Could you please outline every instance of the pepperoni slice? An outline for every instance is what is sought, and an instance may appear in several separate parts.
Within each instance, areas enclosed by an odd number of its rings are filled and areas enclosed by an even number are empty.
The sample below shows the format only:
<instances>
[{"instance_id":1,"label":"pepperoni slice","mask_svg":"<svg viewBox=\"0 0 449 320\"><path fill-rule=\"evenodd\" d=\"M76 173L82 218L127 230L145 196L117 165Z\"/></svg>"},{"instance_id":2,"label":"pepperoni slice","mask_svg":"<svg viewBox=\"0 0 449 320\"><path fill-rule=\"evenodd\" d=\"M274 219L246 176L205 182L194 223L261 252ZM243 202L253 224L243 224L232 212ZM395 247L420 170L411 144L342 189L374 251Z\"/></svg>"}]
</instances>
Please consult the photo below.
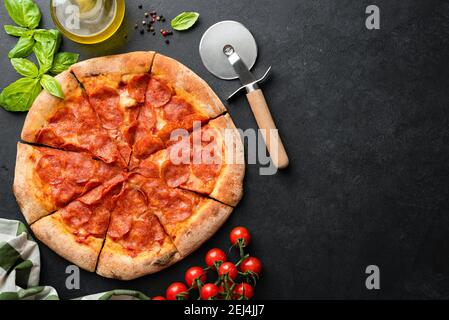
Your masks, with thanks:
<instances>
[{"instance_id":1,"label":"pepperoni slice","mask_svg":"<svg viewBox=\"0 0 449 320\"><path fill-rule=\"evenodd\" d=\"M84 94L82 97L74 98L65 101L66 106L71 110L73 114L77 121L76 123L79 127L78 131L83 130L91 130L97 128L99 125L97 116L88 101Z\"/></svg>"},{"instance_id":2,"label":"pepperoni slice","mask_svg":"<svg viewBox=\"0 0 449 320\"><path fill-rule=\"evenodd\" d=\"M119 199L117 200L117 204L112 215L111 221L111 225L109 229L108 233L112 238L116 239L124 237L130 230L133 219L133 217L138 217L146 212L147 208L147 201L146 194L138 189L134 189L128 188L121 194Z\"/></svg>"},{"instance_id":3,"label":"pepperoni slice","mask_svg":"<svg viewBox=\"0 0 449 320\"><path fill-rule=\"evenodd\" d=\"M103 237L105 234L108 227L109 222L110 212L107 207L99 207L97 208L96 208L93 215L89 220L86 226L85 225L86 230L88 233L97 237Z\"/></svg>"},{"instance_id":4,"label":"pepperoni slice","mask_svg":"<svg viewBox=\"0 0 449 320\"><path fill-rule=\"evenodd\" d=\"M199 159L201 163L197 163L194 160L191 167L194 175L204 181L208 182L216 178L221 170L222 166L222 162L221 155L217 152L218 146L213 142L208 144L204 142L200 151L196 151L196 155L192 152L193 159Z\"/></svg>"},{"instance_id":5,"label":"pepperoni slice","mask_svg":"<svg viewBox=\"0 0 449 320\"><path fill-rule=\"evenodd\" d=\"M192 171L195 176L206 182L209 182L217 177L222 167L222 155L220 151L220 147L217 142L217 133L214 129L205 127L201 132L201 148L193 148L194 139L191 139L192 147ZM199 163L196 162L199 160Z\"/></svg>"},{"instance_id":6,"label":"pepperoni slice","mask_svg":"<svg viewBox=\"0 0 449 320\"><path fill-rule=\"evenodd\" d=\"M190 174L190 170L189 165L183 164L178 165L174 164L169 160L164 162L162 169L162 176L169 187L178 187L185 183L189 180Z\"/></svg>"},{"instance_id":7,"label":"pepperoni slice","mask_svg":"<svg viewBox=\"0 0 449 320\"><path fill-rule=\"evenodd\" d=\"M150 131L155 127L157 118L156 113L153 107L147 104L140 109L140 113L138 119L139 125L139 129L141 130L145 130L144 132Z\"/></svg>"},{"instance_id":8,"label":"pepperoni slice","mask_svg":"<svg viewBox=\"0 0 449 320\"><path fill-rule=\"evenodd\" d=\"M120 97L117 91L111 88L106 87L102 87L89 96L89 98L91 103L95 109L103 125L103 127L109 130L119 128L123 120L123 114L119 108Z\"/></svg>"},{"instance_id":9,"label":"pepperoni slice","mask_svg":"<svg viewBox=\"0 0 449 320\"><path fill-rule=\"evenodd\" d=\"M123 202L123 210L126 211L131 211L134 216L138 216L142 214L147 210L147 206L148 202L147 195L142 191L138 189L127 189L122 196Z\"/></svg>"},{"instance_id":10,"label":"pepperoni slice","mask_svg":"<svg viewBox=\"0 0 449 320\"><path fill-rule=\"evenodd\" d=\"M148 159L141 161L139 167L134 171L147 178L159 178L160 176L159 169L157 165L153 162Z\"/></svg>"},{"instance_id":11,"label":"pepperoni slice","mask_svg":"<svg viewBox=\"0 0 449 320\"><path fill-rule=\"evenodd\" d=\"M107 163L117 162L121 165L125 166L125 164L120 163L120 156L116 143L115 145L105 132L100 132L100 130L91 130L89 131L78 132L78 142L80 146L77 151L79 151L79 149L92 152L96 157Z\"/></svg>"},{"instance_id":12,"label":"pepperoni slice","mask_svg":"<svg viewBox=\"0 0 449 320\"><path fill-rule=\"evenodd\" d=\"M162 180L158 179L146 179L146 180L141 187L144 192L148 195L149 203L153 206L159 208L163 206L168 201L170 188L164 184Z\"/></svg>"},{"instance_id":13,"label":"pepperoni slice","mask_svg":"<svg viewBox=\"0 0 449 320\"><path fill-rule=\"evenodd\" d=\"M78 201L72 203L68 206L65 209L61 210L61 215L65 223L74 228L79 228L89 221L92 215L91 209L86 205Z\"/></svg>"},{"instance_id":14,"label":"pepperoni slice","mask_svg":"<svg viewBox=\"0 0 449 320\"><path fill-rule=\"evenodd\" d=\"M172 97L170 101L165 105L163 109L164 111L164 118L169 121L179 122L182 121L188 116L195 113L193 112L195 112L191 104L188 103L184 100L177 97Z\"/></svg>"},{"instance_id":15,"label":"pepperoni slice","mask_svg":"<svg viewBox=\"0 0 449 320\"><path fill-rule=\"evenodd\" d=\"M140 75L137 75L132 77L128 82L126 86L126 89L128 93L128 95L138 103L144 103L145 101L145 97L147 89L147 86L150 78L149 74L144 74Z\"/></svg>"},{"instance_id":16,"label":"pepperoni slice","mask_svg":"<svg viewBox=\"0 0 449 320\"><path fill-rule=\"evenodd\" d=\"M133 148L134 153L133 154L136 158L141 159L147 158L149 156L155 152L162 149L164 145L161 139L152 135L147 135L145 138L141 138L137 140L136 141Z\"/></svg>"},{"instance_id":17,"label":"pepperoni slice","mask_svg":"<svg viewBox=\"0 0 449 320\"><path fill-rule=\"evenodd\" d=\"M66 141L56 134L56 130L53 128L45 128L41 130L40 130L37 136L36 142L39 144L51 146L56 147L60 147L65 144L63 143Z\"/></svg>"},{"instance_id":18,"label":"pepperoni slice","mask_svg":"<svg viewBox=\"0 0 449 320\"><path fill-rule=\"evenodd\" d=\"M124 243L125 247L129 250L141 251L142 249L146 249L153 246L155 242L160 242L164 239L165 235L164 231L158 220L153 214L147 214L140 219L133 222L132 228Z\"/></svg>"},{"instance_id":19,"label":"pepperoni slice","mask_svg":"<svg viewBox=\"0 0 449 320\"><path fill-rule=\"evenodd\" d=\"M91 158L84 154L79 153L75 153L70 155L70 161L68 161L64 175L66 178L79 184L87 183L93 176L97 171L97 165Z\"/></svg>"},{"instance_id":20,"label":"pepperoni slice","mask_svg":"<svg viewBox=\"0 0 449 320\"><path fill-rule=\"evenodd\" d=\"M64 136L76 134L76 125L77 121L75 116L71 109L71 108L66 107L58 110L52 116L48 121L50 125L54 127L60 135L66 135Z\"/></svg>"},{"instance_id":21,"label":"pepperoni slice","mask_svg":"<svg viewBox=\"0 0 449 320\"><path fill-rule=\"evenodd\" d=\"M189 217L192 213L194 204L193 199L184 194L181 190L169 188L169 187L160 182L154 180L146 183L143 187L147 194L151 195L150 201L153 206L163 211L168 222L175 222L182 221Z\"/></svg>"},{"instance_id":22,"label":"pepperoni slice","mask_svg":"<svg viewBox=\"0 0 449 320\"><path fill-rule=\"evenodd\" d=\"M36 171L41 180L51 185L57 185L63 181L63 175L65 164L62 158L51 155L45 155L41 157L36 166Z\"/></svg>"},{"instance_id":23,"label":"pepperoni slice","mask_svg":"<svg viewBox=\"0 0 449 320\"><path fill-rule=\"evenodd\" d=\"M219 164L209 164L207 165L192 165L192 171L195 176L206 182L208 182L214 180L218 175L221 169L221 165Z\"/></svg>"},{"instance_id":24,"label":"pepperoni slice","mask_svg":"<svg viewBox=\"0 0 449 320\"><path fill-rule=\"evenodd\" d=\"M116 209L113 213L111 217L111 221L110 224L108 231L108 236L109 236L114 239L118 239L123 237L130 231L132 224L132 217L129 215L125 214L122 212L120 212Z\"/></svg>"},{"instance_id":25,"label":"pepperoni slice","mask_svg":"<svg viewBox=\"0 0 449 320\"><path fill-rule=\"evenodd\" d=\"M58 208L62 208L63 207L72 200L82 193L83 189L66 180L64 180L64 181L57 185L52 191L52 195L55 201L55 203Z\"/></svg>"},{"instance_id":26,"label":"pepperoni slice","mask_svg":"<svg viewBox=\"0 0 449 320\"><path fill-rule=\"evenodd\" d=\"M106 196L118 194L122 187L122 183L126 178L126 174L119 174L106 182L101 186L94 189L90 192L78 200L87 205L92 205L96 204L102 200L107 199Z\"/></svg>"},{"instance_id":27,"label":"pepperoni slice","mask_svg":"<svg viewBox=\"0 0 449 320\"><path fill-rule=\"evenodd\" d=\"M155 108L161 107L165 105L170 101L172 94L171 90L163 81L156 78L152 77L148 83L146 94L146 103Z\"/></svg>"},{"instance_id":28,"label":"pepperoni slice","mask_svg":"<svg viewBox=\"0 0 449 320\"><path fill-rule=\"evenodd\" d=\"M173 223L183 221L192 215L193 207L193 201L188 197L183 194L178 190L172 190L170 193L169 200L165 203L165 207L163 209L164 212L168 221Z\"/></svg>"}]
</instances>

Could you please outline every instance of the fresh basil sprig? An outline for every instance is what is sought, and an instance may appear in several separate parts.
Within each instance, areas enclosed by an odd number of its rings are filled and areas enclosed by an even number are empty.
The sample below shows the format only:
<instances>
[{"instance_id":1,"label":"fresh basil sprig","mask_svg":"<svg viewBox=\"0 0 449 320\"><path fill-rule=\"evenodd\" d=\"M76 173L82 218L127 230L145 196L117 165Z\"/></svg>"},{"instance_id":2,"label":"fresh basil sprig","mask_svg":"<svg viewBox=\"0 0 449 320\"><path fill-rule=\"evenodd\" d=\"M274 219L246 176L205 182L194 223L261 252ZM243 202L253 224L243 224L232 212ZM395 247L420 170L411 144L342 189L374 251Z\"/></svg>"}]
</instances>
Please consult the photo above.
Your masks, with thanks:
<instances>
[{"instance_id":1,"label":"fresh basil sprig","mask_svg":"<svg viewBox=\"0 0 449 320\"><path fill-rule=\"evenodd\" d=\"M4 0L5 6L11 18L18 26L10 25L5 25L4 29L6 33L12 36L19 37L17 44L8 54L12 65L17 72L24 77L16 81L3 89L0 95L0 104L5 110L19 112L28 110L39 93L44 89L51 94L59 98L64 98L64 94L58 81L48 74L48 72L55 75L67 70L70 66L78 61L78 54L64 52L58 53L61 42L61 33L57 30L36 29L41 21L41 14L37 5L31 0ZM33 51L39 64L39 68L32 62L26 59Z\"/></svg>"},{"instance_id":2,"label":"fresh basil sprig","mask_svg":"<svg viewBox=\"0 0 449 320\"><path fill-rule=\"evenodd\" d=\"M50 73L51 73L56 75L66 70L72 65L78 61L79 55L79 54L72 53L66 52L60 52L55 55L52 67L51 66Z\"/></svg>"},{"instance_id":3,"label":"fresh basil sprig","mask_svg":"<svg viewBox=\"0 0 449 320\"><path fill-rule=\"evenodd\" d=\"M7 34L13 36L19 37L28 35L32 35L32 31L26 28L10 25L4 25L4 29Z\"/></svg>"},{"instance_id":4,"label":"fresh basil sprig","mask_svg":"<svg viewBox=\"0 0 449 320\"><path fill-rule=\"evenodd\" d=\"M190 28L195 24L199 17L199 13L195 12L183 12L180 14L171 21L171 25L173 29L178 31L182 31L186 30Z\"/></svg>"},{"instance_id":5,"label":"fresh basil sprig","mask_svg":"<svg viewBox=\"0 0 449 320\"><path fill-rule=\"evenodd\" d=\"M8 111L19 112L28 111L33 102L37 96L42 90L42 87L38 78L29 78L25 77L20 79L6 87L0 94L0 104Z\"/></svg>"},{"instance_id":6,"label":"fresh basil sprig","mask_svg":"<svg viewBox=\"0 0 449 320\"><path fill-rule=\"evenodd\" d=\"M51 94L62 99L64 98L64 94L58 81L50 75L45 74L40 78L40 83L45 90Z\"/></svg>"},{"instance_id":7,"label":"fresh basil sprig","mask_svg":"<svg viewBox=\"0 0 449 320\"><path fill-rule=\"evenodd\" d=\"M38 6L31 0L5 0L5 6L11 18L17 25L31 29L35 29L39 25L41 18L41 14Z\"/></svg>"},{"instance_id":8,"label":"fresh basil sprig","mask_svg":"<svg viewBox=\"0 0 449 320\"><path fill-rule=\"evenodd\" d=\"M8 53L8 58L12 59L13 58L21 58L29 56L33 50L35 44L35 40L31 37L25 36L21 36L23 37L20 37L17 43L13 49Z\"/></svg>"},{"instance_id":9,"label":"fresh basil sprig","mask_svg":"<svg viewBox=\"0 0 449 320\"><path fill-rule=\"evenodd\" d=\"M34 38L36 41L33 51L39 63L40 67L40 75L46 73L52 68L54 57L59 48L61 41L61 33L57 30L39 30L35 32Z\"/></svg>"},{"instance_id":10,"label":"fresh basil sprig","mask_svg":"<svg viewBox=\"0 0 449 320\"><path fill-rule=\"evenodd\" d=\"M22 58L13 58L12 60L11 58L11 63L16 71L20 74L25 77L35 78L38 77L39 73L37 66L32 62L26 59Z\"/></svg>"}]
</instances>

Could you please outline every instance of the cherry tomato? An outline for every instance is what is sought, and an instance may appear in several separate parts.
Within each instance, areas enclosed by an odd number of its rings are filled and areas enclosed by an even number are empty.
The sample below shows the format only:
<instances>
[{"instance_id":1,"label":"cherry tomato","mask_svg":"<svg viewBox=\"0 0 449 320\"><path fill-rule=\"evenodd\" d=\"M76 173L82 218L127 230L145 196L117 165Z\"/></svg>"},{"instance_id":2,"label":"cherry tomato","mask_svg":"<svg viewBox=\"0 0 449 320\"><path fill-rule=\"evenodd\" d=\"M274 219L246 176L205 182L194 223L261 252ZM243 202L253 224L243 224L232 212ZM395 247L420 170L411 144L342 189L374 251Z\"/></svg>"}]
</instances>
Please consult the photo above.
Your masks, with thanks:
<instances>
[{"instance_id":1,"label":"cherry tomato","mask_svg":"<svg viewBox=\"0 0 449 320\"><path fill-rule=\"evenodd\" d=\"M250 242L251 238L250 234L247 228L243 227L237 227L233 229L230 234L230 240L232 244L233 245L237 245L239 239L242 239L245 246L248 246Z\"/></svg>"},{"instance_id":2,"label":"cherry tomato","mask_svg":"<svg viewBox=\"0 0 449 320\"><path fill-rule=\"evenodd\" d=\"M215 297L219 294L219 289L216 285L212 283L209 283L202 286L201 291L201 299L206 300L208 300Z\"/></svg>"},{"instance_id":3,"label":"cherry tomato","mask_svg":"<svg viewBox=\"0 0 449 320\"><path fill-rule=\"evenodd\" d=\"M227 274L230 279L235 280L238 274L238 270L234 263L230 262L223 262L225 263L221 264L218 270L218 274L221 276L223 276Z\"/></svg>"},{"instance_id":4,"label":"cherry tomato","mask_svg":"<svg viewBox=\"0 0 449 320\"><path fill-rule=\"evenodd\" d=\"M240 270L245 273L246 272L248 271L257 275L260 275L262 267L262 263L261 262L258 258L252 257L248 257L242 262L240 266Z\"/></svg>"},{"instance_id":5,"label":"cherry tomato","mask_svg":"<svg viewBox=\"0 0 449 320\"><path fill-rule=\"evenodd\" d=\"M162 296L156 296L151 299L153 300L166 300L166 298Z\"/></svg>"},{"instance_id":6,"label":"cherry tomato","mask_svg":"<svg viewBox=\"0 0 449 320\"><path fill-rule=\"evenodd\" d=\"M225 253L221 249L215 248L210 250L209 250L205 257L205 261L207 266L212 267L214 266L216 262L225 262L227 261L227 257Z\"/></svg>"},{"instance_id":7,"label":"cherry tomato","mask_svg":"<svg viewBox=\"0 0 449 320\"><path fill-rule=\"evenodd\" d=\"M203 284L206 280L206 273L201 267L195 266L188 269L185 274L185 280L186 284L190 287L196 287L197 285L196 280L200 280Z\"/></svg>"},{"instance_id":8,"label":"cherry tomato","mask_svg":"<svg viewBox=\"0 0 449 320\"><path fill-rule=\"evenodd\" d=\"M246 299L250 299L252 298L254 294L254 290L252 286L247 283L241 283L236 285L233 291L234 294L237 299L243 297Z\"/></svg>"},{"instance_id":9,"label":"cherry tomato","mask_svg":"<svg viewBox=\"0 0 449 320\"><path fill-rule=\"evenodd\" d=\"M176 283L172 283L167 289L166 292L166 296L167 300L171 300L186 299L188 298L188 290L186 286L183 283L179 282L174 282Z\"/></svg>"}]
</instances>

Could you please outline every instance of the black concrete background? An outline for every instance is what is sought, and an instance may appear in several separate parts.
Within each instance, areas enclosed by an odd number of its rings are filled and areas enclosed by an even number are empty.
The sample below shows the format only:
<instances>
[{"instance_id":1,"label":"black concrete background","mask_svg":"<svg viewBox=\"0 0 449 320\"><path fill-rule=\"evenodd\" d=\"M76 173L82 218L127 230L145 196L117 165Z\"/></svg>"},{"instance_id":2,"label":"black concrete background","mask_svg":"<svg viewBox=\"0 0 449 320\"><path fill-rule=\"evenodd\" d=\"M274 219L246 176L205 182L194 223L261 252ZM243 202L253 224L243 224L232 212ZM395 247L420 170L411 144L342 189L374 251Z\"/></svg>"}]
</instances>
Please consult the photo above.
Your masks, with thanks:
<instances>
[{"instance_id":1,"label":"black concrete background","mask_svg":"<svg viewBox=\"0 0 449 320\"><path fill-rule=\"evenodd\" d=\"M227 19L242 21L253 33L261 50L254 71L259 75L271 64L274 73L264 90L291 159L291 168L274 176L259 176L257 165L248 166L245 185L246 196L225 226L199 250L183 261L165 271L130 282L113 281L82 271L80 290L68 291L64 286L67 262L42 245L42 284L54 286L62 298L70 298L117 288L139 289L150 295L161 294L171 281L181 280L188 266L200 263L208 247L228 247L228 233L235 225L246 225L253 233L252 253L261 258L264 264L263 277L256 289L256 299L370 298L449 298L448 135L449 1L331 0L163 1L127 1L126 21L116 36L102 44L86 46L63 40L63 50L81 53L81 58L138 50L156 50L175 58L189 66L207 81L222 99L240 85L237 81L227 82L216 79L206 71L199 58L198 46L202 33L213 23ZM25 115L0 111L0 217L23 220L11 190L15 162L16 146ZM167 46L159 36L141 35L133 30L134 23L142 20L143 11L136 8L140 2L147 9L155 9L169 18L184 10L195 10L202 14L199 23L191 31L175 34ZM0 31L0 88L4 87L18 77L10 65L6 55L16 40ZM238 127L245 129L257 126L243 95L227 106ZM381 291L367 291L364 285L366 265L377 264L381 271ZM381 8L381 30L369 31L365 28L365 7L374 3ZM43 12L43 27L53 27L47 1L37 1ZM10 22L4 7L0 6L2 24Z\"/></svg>"}]
</instances>

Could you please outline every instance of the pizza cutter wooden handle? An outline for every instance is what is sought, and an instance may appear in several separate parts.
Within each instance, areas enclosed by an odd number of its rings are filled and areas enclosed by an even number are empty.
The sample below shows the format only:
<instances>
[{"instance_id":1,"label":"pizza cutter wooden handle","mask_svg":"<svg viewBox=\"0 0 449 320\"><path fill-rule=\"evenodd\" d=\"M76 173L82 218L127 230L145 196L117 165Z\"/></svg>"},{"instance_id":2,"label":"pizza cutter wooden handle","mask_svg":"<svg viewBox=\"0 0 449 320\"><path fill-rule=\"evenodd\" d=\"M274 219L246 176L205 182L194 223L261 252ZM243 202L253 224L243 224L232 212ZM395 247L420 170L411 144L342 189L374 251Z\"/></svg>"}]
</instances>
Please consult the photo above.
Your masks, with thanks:
<instances>
[{"instance_id":1,"label":"pizza cutter wooden handle","mask_svg":"<svg viewBox=\"0 0 449 320\"><path fill-rule=\"evenodd\" d=\"M262 134L274 165L279 169L285 169L289 164L289 160L286 151L279 135L263 93L261 89L258 89L247 94L247 98L251 107L253 113L260 129L262 129Z\"/></svg>"}]
</instances>

